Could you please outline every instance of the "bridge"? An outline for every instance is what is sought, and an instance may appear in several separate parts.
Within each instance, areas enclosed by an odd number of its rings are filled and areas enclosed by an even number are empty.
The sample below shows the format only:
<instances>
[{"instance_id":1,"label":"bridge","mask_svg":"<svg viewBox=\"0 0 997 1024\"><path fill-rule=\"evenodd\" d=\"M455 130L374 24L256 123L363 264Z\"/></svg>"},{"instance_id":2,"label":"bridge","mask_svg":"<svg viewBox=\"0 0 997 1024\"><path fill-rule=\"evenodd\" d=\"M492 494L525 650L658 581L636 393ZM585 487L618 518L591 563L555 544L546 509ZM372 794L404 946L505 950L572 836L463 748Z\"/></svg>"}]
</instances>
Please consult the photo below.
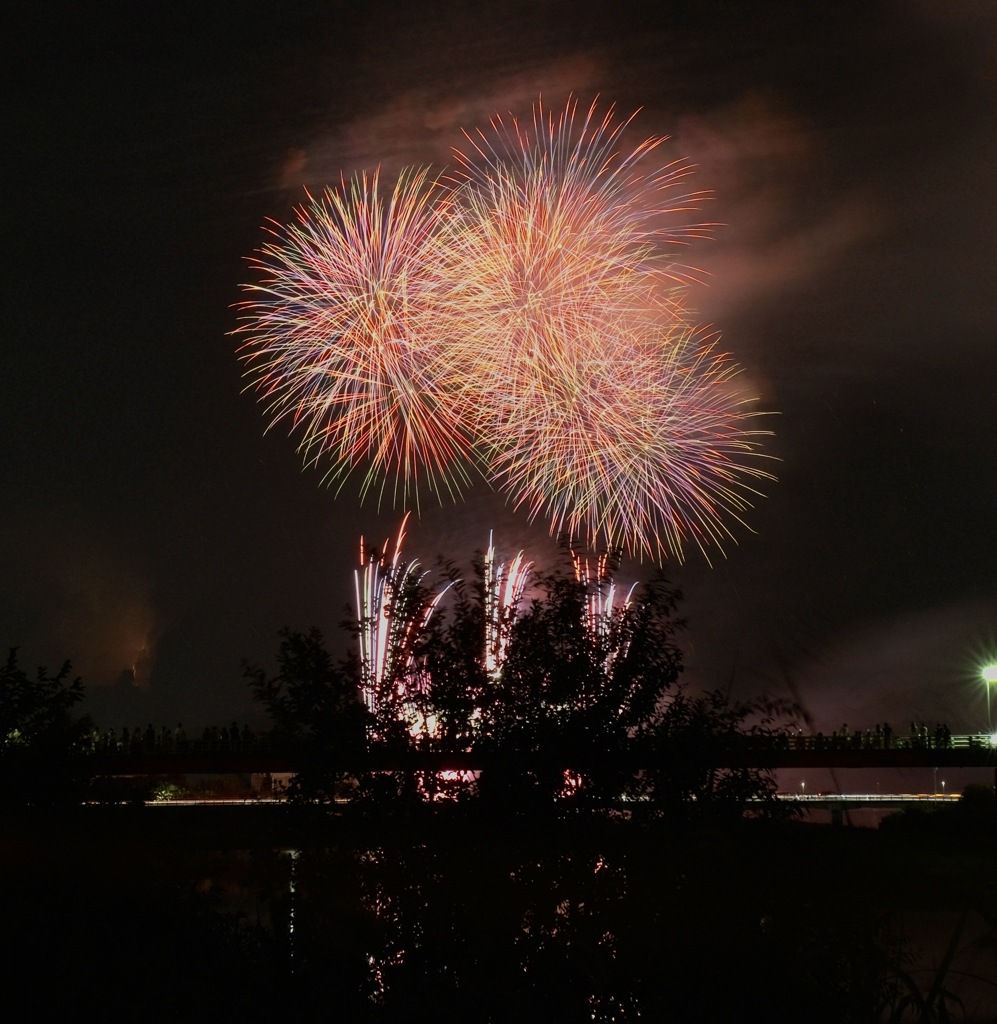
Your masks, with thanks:
<instances>
[{"instance_id":1,"label":"bridge","mask_svg":"<svg viewBox=\"0 0 997 1024\"><path fill-rule=\"evenodd\" d=\"M778 793L775 798L782 802L799 805L806 809L839 811L865 808L892 809L914 806L929 807L950 806L958 803L961 797L957 794L809 794ZM241 798L229 797L181 797L157 801L147 801L147 806L162 807L238 807L280 805L286 801L279 797L254 797Z\"/></svg>"},{"instance_id":2,"label":"bridge","mask_svg":"<svg viewBox=\"0 0 997 1024\"><path fill-rule=\"evenodd\" d=\"M997 737L978 734L952 736L944 747L906 741L888 746L864 745L806 736L750 737L706 737L692 746L682 744L651 756L636 751L617 758L636 770L671 760L687 763L693 762L719 768L800 769L992 768L997 776ZM91 755L94 775L105 777L207 774L293 774L301 767L301 754L263 748L247 750L188 750L172 752L102 753ZM328 764L330 769L356 773L364 771L469 771L523 764L519 754L415 751L389 755L375 751L345 758L342 764ZM592 752L565 750L532 759L536 763L558 762L580 769L593 760Z\"/></svg>"},{"instance_id":3,"label":"bridge","mask_svg":"<svg viewBox=\"0 0 997 1024\"><path fill-rule=\"evenodd\" d=\"M775 799L807 809L837 810L876 809L897 809L911 807L923 807L930 808L958 803L961 798L959 794L945 793L920 794L901 793L897 794L829 793L803 794L791 793L778 793Z\"/></svg>"},{"instance_id":4,"label":"bridge","mask_svg":"<svg viewBox=\"0 0 997 1024\"><path fill-rule=\"evenodd\" d=\"M684 747L657 756L658 764L670 758L683 763L693 761L716 768L793 769L828 769L981 768L993 770L997 792L997 746L986 736L953 736L945 746L934 747L920 743L904 743L889 747L820 742L809 736L780 736L760 742L754 737L715 738L690 750ZM94 775L109 778L175 778L196 775L290 776L300 769L301 755L259 749L248 751L182 751L171 753L109 753L94 755ZM417 750L389 757L375 751L331 767L353 775L366 771L469 772L522 766L522 759L499 754L426 752ZM861 809L892 810L915 807L934 808L957 804L961 796L953 793L835 793L779 792L775 798L800 810L830 812L832 824L842 824L848 812ZM188 807L261 806L284 801L257 793L247 798L173 799L147 802L149 807ZM581 769L588 758L560 751L554 761ZM647 758L627 757L634 769L648 767ZM270 794L269 782L262 788Z\"/></svg>"}]
</instances>

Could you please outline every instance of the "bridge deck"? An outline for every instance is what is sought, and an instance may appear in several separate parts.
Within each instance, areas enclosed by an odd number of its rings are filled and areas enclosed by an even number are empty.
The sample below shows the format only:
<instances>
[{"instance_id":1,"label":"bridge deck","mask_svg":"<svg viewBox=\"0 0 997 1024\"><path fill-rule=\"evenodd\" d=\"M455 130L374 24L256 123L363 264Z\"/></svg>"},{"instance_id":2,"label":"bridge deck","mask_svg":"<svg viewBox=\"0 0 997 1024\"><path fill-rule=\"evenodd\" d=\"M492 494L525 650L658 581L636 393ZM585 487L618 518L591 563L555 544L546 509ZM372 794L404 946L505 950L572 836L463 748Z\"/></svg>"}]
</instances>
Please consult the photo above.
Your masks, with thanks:
<instances>
[{"instance_id":1,"label":"bridge deck","mask_svg":"<svg viewBox=\"0 0 997 1024\"><path fill-rule=\"evenodd\" d=\"M694 750L674 751L673 760L687 764L691 762L717 767L741 767L765 769L795 768L806 769L833 768L997 768L997 747L967 744L945 748L913 747L881 749L817 749L802 747L769 747L751 744L713 744ZM299 771L302 759L291 754L264 752L210 752L200 753L99 754L94 757L94 774L102 776L277 773ZM330 767L352 772L367 770L464 771L506 766L522 766L523 758L458 753L446 754L417 752L392 758L374 755ZM564 752L555 758L535 759L537 764L556 761L579 769L592 762L592 755ZM626 760L636 769L668 761L667 756L645 764L630 756Z\"/></svg>"}]
</instances>

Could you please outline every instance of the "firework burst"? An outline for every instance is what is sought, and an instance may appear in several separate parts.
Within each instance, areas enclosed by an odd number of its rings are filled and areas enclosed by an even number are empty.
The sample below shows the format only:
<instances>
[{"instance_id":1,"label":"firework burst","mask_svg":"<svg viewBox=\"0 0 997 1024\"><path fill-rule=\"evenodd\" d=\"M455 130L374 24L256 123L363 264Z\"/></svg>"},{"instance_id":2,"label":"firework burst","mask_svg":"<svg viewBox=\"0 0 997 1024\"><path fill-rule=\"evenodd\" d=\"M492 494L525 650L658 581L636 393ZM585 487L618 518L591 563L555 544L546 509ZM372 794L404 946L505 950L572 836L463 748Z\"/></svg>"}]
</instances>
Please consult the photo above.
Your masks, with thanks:
<instances>
[{"instance_id":1,"label":"firework burst","mask_svg":"<svg viewBox=\"0 0 997 1024\"><path fill-rule=\"evenodd\" d=\"M490 133L467 134L468 150L458 154L458 199L448 230L455 278L447 296L458 305L462 328L455 357L467 367L462 379L487 382L492 407L512 406L546 392L545 378L581 346L597 347L606 359L613 359L622 341L664 315L671 319L679 313L678 295L689 279L669 255L676 245L705 230L702 226L673 226L675 215L691 211L703 195L678 190L690 170L682 162L656 167L651 160L664 138L651 137L623 156L619 151L628 121L615 121L612 109L600 119L594 105L579 119L575 102L556 119L538 104L531 122L493 120Z\"/></svg>"},{"instance_id":2,"label":"firework burst","mask_svg":"<svg viewBox=\"0 0 997 1024\"><path fill-rule=\"evenodd\" d=\"M290 227L277 227L252 264L262 276L242 305L242 357L248 377L267 403L272 424L287 422L307 462L326 466L328 480L340 483L362 466L362 490L418 506L421 492L457 498L472 476L482 476L533 518L546 518L552 531L657 559L722 545L768 474L758 466L760 431L753 427L755 397L739 382L737 365L714 349L682 303L691 272L676 262L677 247L709 228L686 220L704 196L685 187L689 166L659 159L663 137L626 145L632 121L570 102L557 117L538 104L530 121L495 119L488 131L469 132L451 177L431 179L426 171L404 173L389 196L382 193L377 176L357 178L305 204Z\"/></svg>"},{"instance_id":3,"label":"firework burst","mask_svg":"<svg viewBox=\"0 0 997 1024\"><path fill-rule=\"evenodd\" d=\"M627 359L606 360L597 353L578 350L544 379L542 396L518 403L494 422L490 431L490 458L495 484L532 518L547 518L553 534L564 533L598 547L621 548L631 553L681 557L689 542L704 552L732 537L724 521L739 518L756 492L750 481L772 477L750 461L758 452L761 430L753 429L754 397L739 381L739 367L698 333L682 326L644 346L631 345Z\"/></svg>"},{"instance_id":4,"label":"firework burst","mask_svg":"<svg viewBox=\"0 0 997 1024\"><path fill-rule=\"evenodd\" d=\"M271 229L272 238L251 263L263 279L245 289L252 297L240 305L246 341L239 350L252 383L267 404L272 426L285 420L300 437L299 448L308 464L325 464L330 480L342 480L359 465L368 467L361 491L393 489L395 499L418 501L420 485L435 493L459 494L471 460L465 420L455 401L460 390L449 384L451 361L442 336L440 265L446 262L440 246L440 225L446 221L450 193L423 171L403 174L391 194L384 196L377 174L328 190L299 209L295 224Z\"/></svg>"}]
</instances>

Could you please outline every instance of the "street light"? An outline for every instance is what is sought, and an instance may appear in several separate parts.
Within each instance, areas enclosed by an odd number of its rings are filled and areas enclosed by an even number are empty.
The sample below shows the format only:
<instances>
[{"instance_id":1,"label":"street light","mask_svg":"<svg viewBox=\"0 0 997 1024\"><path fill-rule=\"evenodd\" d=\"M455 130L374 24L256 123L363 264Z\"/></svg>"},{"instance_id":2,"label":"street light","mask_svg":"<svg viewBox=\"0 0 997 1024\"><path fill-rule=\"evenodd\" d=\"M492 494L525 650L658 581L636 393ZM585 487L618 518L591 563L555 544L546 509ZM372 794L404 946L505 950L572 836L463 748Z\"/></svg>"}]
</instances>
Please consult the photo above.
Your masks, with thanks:
<instances>
[{"instance_id":1,"label":"street light","mask_svg":"<svg viewBox=\"0 0 997 1024\"><path fill-rule=\"evenodd\" d=\"M997 682L997 664L990 664L982 668L981 673L986 685L987 699L988 734L992 737L994 731L991 713L991 698L990 694L991 686Z\"/></svg>"}]
</instances>

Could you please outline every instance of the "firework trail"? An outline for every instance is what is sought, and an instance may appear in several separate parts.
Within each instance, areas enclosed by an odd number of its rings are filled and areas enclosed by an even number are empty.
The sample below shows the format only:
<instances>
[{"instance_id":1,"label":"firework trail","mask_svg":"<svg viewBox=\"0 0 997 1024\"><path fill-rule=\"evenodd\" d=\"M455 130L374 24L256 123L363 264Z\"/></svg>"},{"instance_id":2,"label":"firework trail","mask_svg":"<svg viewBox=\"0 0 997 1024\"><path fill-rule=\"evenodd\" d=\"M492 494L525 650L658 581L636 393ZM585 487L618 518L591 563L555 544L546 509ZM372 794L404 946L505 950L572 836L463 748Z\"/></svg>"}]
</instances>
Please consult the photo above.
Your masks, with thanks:
<instances>
[{"instance_id":1,"label":"firework trail","mask_svg":"<svg viewBox=\"0 0 997 1024\"><path fill-rule=\"evenodd\" d=\"M511 629L516 620L529 578L533 563L525 561L522 550L508 563L498 562L491 532L484 562L484 612L485 628L484 665L489 676L494 679L498 677L505 659Z\"/></svg>"},{"instance_id":2,"label":"firework trail","mask_svg":"<svg viewBox=\"0 0 997 1024\"><path fill-rule=\"evenodd\" d=\"M253 262L263 281L246 287L240 352L252 384L267 401L272 424L287 420L308 463L327 465L327 478L341 482L361 465L366 468L361 490L418 505L421 491L456 497L478 473L533 519L547 519L551 532L653 558L683 557L686 546L721 549L768 474L758 466L761 431L753 428L755 397L739 382L737 365L716 350L682 304L691 273L675 261L677 246L707 233L707 225L676 223L696 208L703 195L684 188L689 166L657 159L663 138L652 137L627 150L624 142L633 121L570 102L557 118L538 104L530 121L495 119L489 131L469 132L450 179L430 179L426 171L404 173L389 198L382 195L376 175L328 191L299 210L297 224L276 230Z\"/></svg>"},{"instance_id":3,"label":"firework trail","mask_svg":"<svg viewBox=\"0 0 997 1024\"><path fill-rule=\"evenodd\" d=\"M287 419L291 431L301 434L299 446L307 464L328 465L327 478L342 482L358 465L369 467L360 491L393 489L395 499L418 501L420 487L457 496L467 477L471 449L455 398L461 390L448 385L451 360L441 335L440 268L447 261L438 241L450 193L422 171L404 173L389 196L383 194L377 173L328 190L298 209L296 223L271 229L272 238L251 263L263 279L244 288L252 297L239 305L243 322L237 332L249 336L239 350L252 384L267 404L272 426Z\"/></svg>"},{"instance_id":4,"label":"firework trail","mask_svg":"<svg viewBox=\"0 0 997 1024\"><path fill-rule=\"evenodd\" d=\"M607 637L616 616L627 611L630 607L635 584L630 587L622 601L617 602L618 592L609 555L605 553L599 555L593 565L586 555L573 551L571 555L576 580L586 588L585 624L590 636L603 638Z\"/></svg>"},{"instance_id":5,"label":"firework trail","mask_svg":"<svg viewBox=\"0 0 997 1024\"><path fill-rule=\"evenodd\" d=\"M399 530L390 554L387 540L382 552L368 551L362 537L360 544L360 567L354 572L362 694L366 707L373 714L380 714L386 701L394 705L415 735L434 731L434 712L421 697L424 689L417 670L414 646L453 583L435 591L422 586L426 576L417 560L403 561L402 550L408 518L407 514ZM491 533L483 569L484 639L483 664L493 679L501 671L512 625L516 618L533 563L525 561L522 551L508 563L497 561Z\"/></svg>"},{"instance_id":6,"label":"firework trail","mask_svg":"<svg viewBox=\"0 0 997 1024\"><path fill-rule=\"evenodd\" d=\"M402 562L401 553L408 518L406 514L399 529L391 558L387 556L388 542L384 546L384 553L367 552L362 538L360 546L360 567L355 572L356 607L358 616L361 683L364 701L371 714L380 715L384 701L400 704L407 718L415 719L414 697L419 685L412 677L415 644L447 589L430 594L421 586L424 576L417 561Z\"/></svg>"}]
</instances>

